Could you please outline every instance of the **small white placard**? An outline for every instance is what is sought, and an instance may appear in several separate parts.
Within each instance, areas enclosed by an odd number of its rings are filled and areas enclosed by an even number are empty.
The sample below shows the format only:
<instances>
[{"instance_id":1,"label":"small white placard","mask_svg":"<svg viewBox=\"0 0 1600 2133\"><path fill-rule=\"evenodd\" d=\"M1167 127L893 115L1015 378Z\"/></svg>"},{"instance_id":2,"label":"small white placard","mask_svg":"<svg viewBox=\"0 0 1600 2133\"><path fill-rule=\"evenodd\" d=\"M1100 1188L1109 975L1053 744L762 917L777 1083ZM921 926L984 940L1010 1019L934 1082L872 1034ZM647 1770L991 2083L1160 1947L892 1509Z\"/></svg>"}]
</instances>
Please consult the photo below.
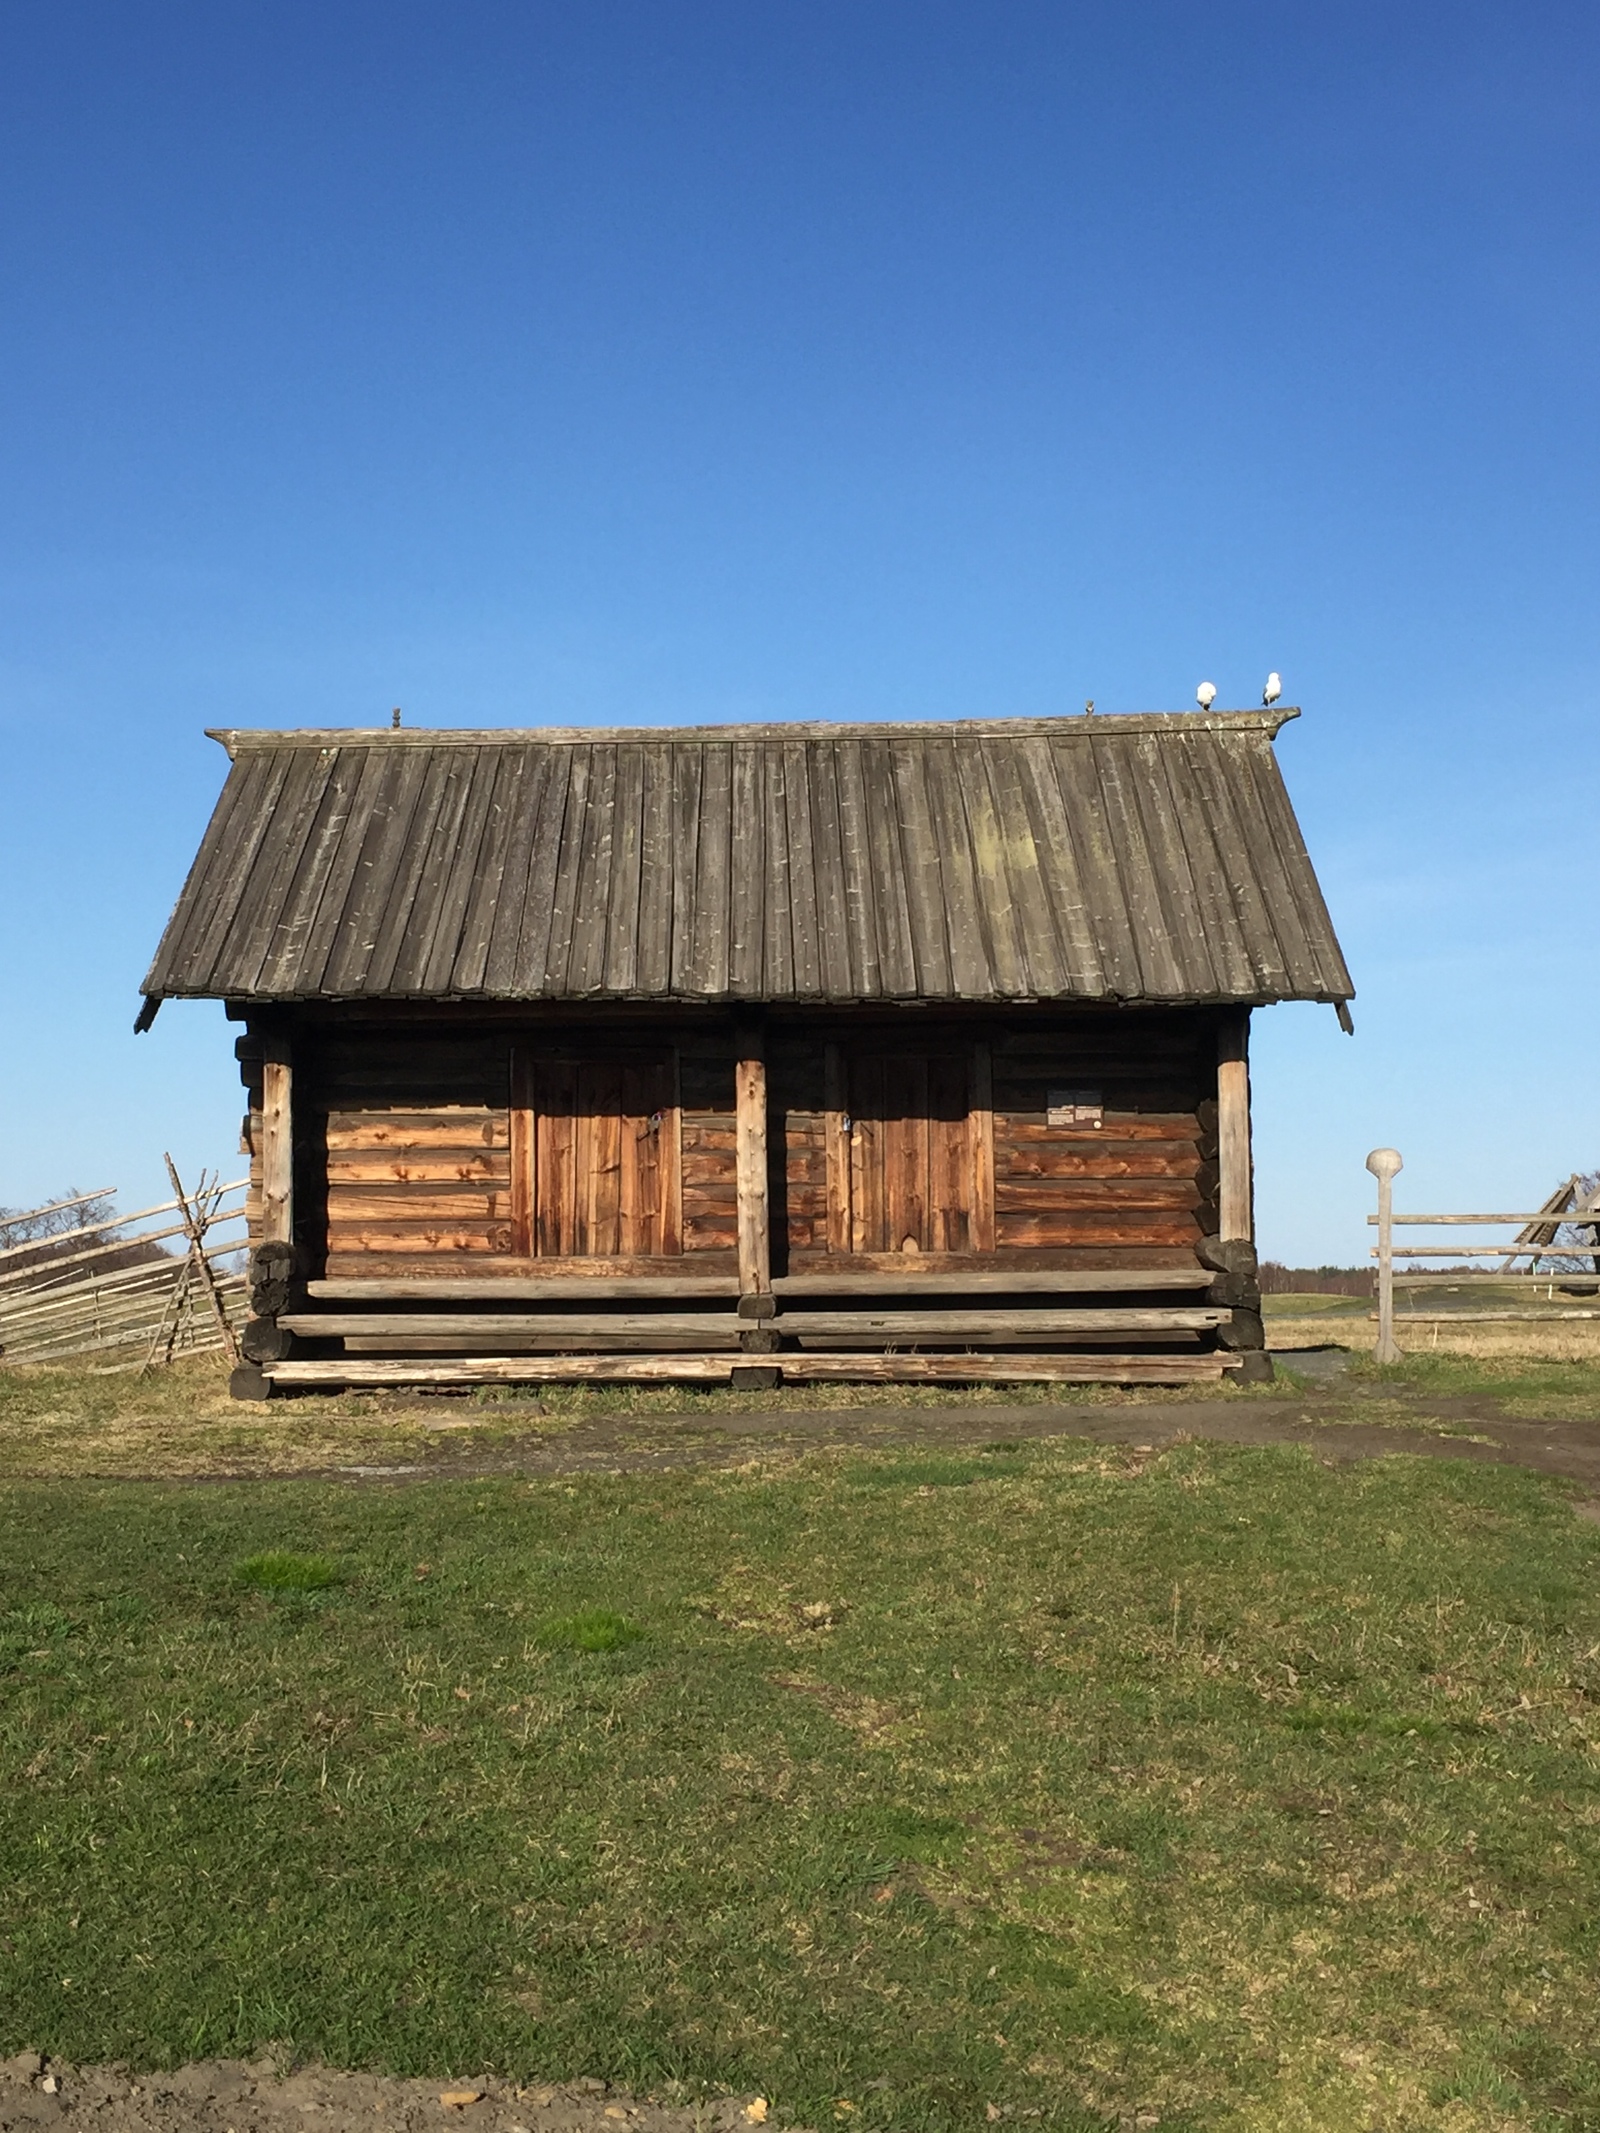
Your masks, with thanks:
<instances>
[{"instance_id":1,"label":"small white placard","mask_svg":"<svg viewBox=\"0 0 1600 2133\"><path fill-rule=\"evenodd\" d=\"M1051 1088L1048 1092L1047 1122L1050 1127L1101 1127L1103 1120L1103 1092L1096 1088Z\"/></svg>"}]
</instances>

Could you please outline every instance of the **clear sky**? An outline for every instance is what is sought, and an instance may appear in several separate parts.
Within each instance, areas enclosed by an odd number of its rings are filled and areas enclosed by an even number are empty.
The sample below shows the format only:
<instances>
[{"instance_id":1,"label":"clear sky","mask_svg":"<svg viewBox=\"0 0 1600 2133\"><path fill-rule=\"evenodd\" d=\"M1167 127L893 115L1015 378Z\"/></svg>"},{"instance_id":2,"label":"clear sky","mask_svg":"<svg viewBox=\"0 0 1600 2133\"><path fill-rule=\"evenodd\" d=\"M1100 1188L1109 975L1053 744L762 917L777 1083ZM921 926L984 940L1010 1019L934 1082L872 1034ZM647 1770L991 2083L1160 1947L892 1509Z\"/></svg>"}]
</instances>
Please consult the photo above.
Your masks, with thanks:
<instances>
[{"instance_id":1,"label":"clear sky","mask_svg":"<svg viewBox=\"0 0 1600 2133\"><path fill-rule=\"evenodd\" d=\"M1412 1206L1518 1206L1600 1159L1590 847L1597 763L1599 16L1592 6L987 0L147 1L12 0L0 16L0 700L5 808L0 1202L29 1204L71 1183L159 1197L162 1155L231 1167L241 1100L221 1008L174 1003L136 1040L137 987L225 771L214 724L468 724L997 715L1184 707L1208 677L1225 705L1254 703L1271 666L1305 712L1278 749L1358 985L1353 1042L1324 1007L1280 1007L1257 1016L1259 1228L1272 1256L1350 1262L1366 1250L1367 1149L1397 1143Z\"/></svg>"}]
</instances>

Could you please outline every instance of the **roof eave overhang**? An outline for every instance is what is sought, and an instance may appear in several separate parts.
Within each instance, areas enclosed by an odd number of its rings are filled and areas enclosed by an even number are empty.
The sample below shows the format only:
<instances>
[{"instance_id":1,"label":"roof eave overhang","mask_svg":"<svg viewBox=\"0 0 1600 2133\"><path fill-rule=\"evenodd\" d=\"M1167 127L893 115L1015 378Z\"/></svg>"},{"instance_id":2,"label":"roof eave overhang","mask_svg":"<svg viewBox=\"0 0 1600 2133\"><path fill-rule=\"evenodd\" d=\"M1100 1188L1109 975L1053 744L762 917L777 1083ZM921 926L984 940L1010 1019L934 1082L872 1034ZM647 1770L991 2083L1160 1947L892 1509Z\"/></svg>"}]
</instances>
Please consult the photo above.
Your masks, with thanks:
<instances>
[{"instance_id":1,"label":"roof eave overhang","mask_svg":"<svg viewBox=\"0 0 1600 2133\"><path fill-rule=\"evenodd\" d=\"M206 729L207 736L223 746L232 761L253 750L299 748L531 745L662 744L697 740L782 745L800 740L879 739L918 737L1045 737L1093 740L1095 736L1134 733L1177 736L1197 732L1259 733L1270 741L1286 722L1302 715L1298 707L1275 705L1269 708L1176 712L1152 712L1010 719L712 724L678 727L404 728Z\"/></svg>"}]
</instances>

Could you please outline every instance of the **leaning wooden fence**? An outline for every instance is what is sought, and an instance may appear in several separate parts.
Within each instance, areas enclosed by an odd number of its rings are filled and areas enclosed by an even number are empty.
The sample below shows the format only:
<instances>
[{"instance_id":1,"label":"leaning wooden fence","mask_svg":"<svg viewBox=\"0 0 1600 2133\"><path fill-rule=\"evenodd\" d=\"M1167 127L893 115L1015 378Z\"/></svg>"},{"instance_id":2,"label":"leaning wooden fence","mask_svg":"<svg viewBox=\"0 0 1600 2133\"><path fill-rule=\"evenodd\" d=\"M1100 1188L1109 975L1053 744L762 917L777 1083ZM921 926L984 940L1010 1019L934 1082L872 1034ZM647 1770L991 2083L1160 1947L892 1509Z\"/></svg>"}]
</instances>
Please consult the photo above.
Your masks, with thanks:
<instances>
[{"instance_id":1,"label":"leaning wooden fence","mask_svg":"<svg viewBox=\"0 0 1600 2133\"><path fill-rule=\"evenodd\" d=\"M88 1355L105 1356L111 1369L149 1367L183 1354L217 1350L238 1361L237 1329L247 1315L246 1282L227 1265L243 1246L245 1180L222 1184L219 1174L202 1172L196 1187L187 1190L167 1157L173 1199L124 1215L104 1212L115 1187L3 1219L5 1232L29 1231L46 1219L78 1210L75 1224L0 1246L0 1366L61 1362Z\"/></svg>"},{"instance_id":2,"label":"leaning wooden fence","mask_svg":"<svg viewBox=\"0 0 1600 2133\"><path fill-rule=\"evenodd\" d=\"M1483 1310L1454 1308L1446 1313L1415 1310L1396 1315L1394 1293L1448 1285L1459 1291L1479 1283L1498 1292L1509 1286L1527 1292L1530 1303L1541 1288L1552 1305L1557 1292L1600 1297L1600 1193L1582 1193L1580 1177L1569 1178L1536 1213L1397 1214L1393 1209L1393 1180L1404 1165L1398 1150L1386 1148L1371 1151L1365 1165L1378 1181L1378 1210L1366 1218L1379 1232L1372 1254L1377 1272L1378 1336L1374 1360L1393 1363L1402 1357L1395 1326L1538 1321L1600 1320L1600 1309L1580 1306L1531 1310L1504 1305ZM1395 1228L1446 1229L1466 1226L1518 1228L1516 1237L1495 1243L1459 1244L1451 1239L1430 1244L1395 1246ZM1445 1258L1499 1260L1499 1266L1468 1271L1406 1268L1396 1272L1395 1262ZM1562 1227L1588 1232L1587 1237L1560 1239Z\"/></svg>"}]
</instances>

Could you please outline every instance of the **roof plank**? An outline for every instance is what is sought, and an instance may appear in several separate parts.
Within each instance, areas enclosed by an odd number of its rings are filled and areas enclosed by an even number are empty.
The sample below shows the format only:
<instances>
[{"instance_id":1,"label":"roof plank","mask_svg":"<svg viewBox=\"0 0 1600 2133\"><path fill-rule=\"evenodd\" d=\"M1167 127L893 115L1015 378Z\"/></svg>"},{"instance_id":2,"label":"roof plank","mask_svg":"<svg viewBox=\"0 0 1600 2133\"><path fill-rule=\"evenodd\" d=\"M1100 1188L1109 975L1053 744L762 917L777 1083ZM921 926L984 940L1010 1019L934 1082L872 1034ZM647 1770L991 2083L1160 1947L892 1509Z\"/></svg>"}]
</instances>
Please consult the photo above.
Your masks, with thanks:
<instances>
[{"instance_id":1,"label":"roof plank","mask_svg":"<svg viewBox=\"0 0 1600 2133\"><path fill-rule=\"evenodd\" d=\"M1279 713L676 730L226 734L234 765L144 986L151 995L271 999L1100 1000L1191 1002L1351 997L1350 980L1270 745Z\"/></svg>"}]
</instances>

